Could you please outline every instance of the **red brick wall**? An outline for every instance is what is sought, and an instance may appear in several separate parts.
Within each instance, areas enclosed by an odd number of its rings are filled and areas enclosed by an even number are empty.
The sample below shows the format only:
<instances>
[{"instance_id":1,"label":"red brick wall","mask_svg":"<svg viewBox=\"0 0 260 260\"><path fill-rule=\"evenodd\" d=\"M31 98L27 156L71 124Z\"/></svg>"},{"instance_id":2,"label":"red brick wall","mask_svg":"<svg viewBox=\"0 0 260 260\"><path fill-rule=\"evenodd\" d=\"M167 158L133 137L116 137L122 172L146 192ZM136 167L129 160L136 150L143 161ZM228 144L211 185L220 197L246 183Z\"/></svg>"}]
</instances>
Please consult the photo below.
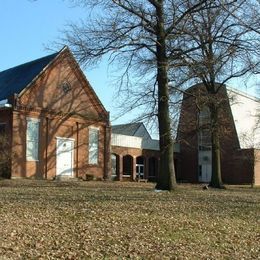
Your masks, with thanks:
<instances>
[{"instance_id":1,"label":"red brick wall","mask_svg":"<svg viewBox=\"0 0 260 260\"><path fill-rule=\"evenodd\" d=\"M65 52L48 68L35 81L28 89L24 90L17 101L17 105L13 113L13 134L12 147L13 151L12 170L12 177L47 178L52 178L56 176L56 137L69 138L74 139L74 177L84 177L86 173L98 177L103 177L107 168L106 166L108 162L105 157L110 158L110 155L105 154L104 146L109 143L110 135L105 134L107 128L109 128L109 115L103 107L93 92L93 90L80 71L77 65L68 52ZM39 161L30 162L26 160L26 117L40 118L39 150ZM99 156L98 165L89 165L88 160L88 126L94 126L99 128ZM67 81L71 87L70 91L64 92L61 84ZM107 153L111 150L105 149Z\"/></svg>"},{"instance_id":2,"label":"red brick wall","mask_svg":"<svg viewBox=\"0 0 260 260\"><path fill-rule=\"evenodd\" d=\"M225 161L225 167L223 171L222 169L222 177L224 182L230 184L251 184L252 182L254 170L254 150L252 149L239 149L233 152L233 157L229 156L229 162Z\"/></svg>"},{"instance_id":3,"label":"red brick wall","mask_svg":"<svg viewBox=\"0 0 260 260\"><path fill-rule=\"evenodd\" d=\"M64 113L75 113L87 119L99 120L102 118L107 117L106 111L102 109L91 89L92 89L90 85L79 70L78 66L68 53L64 53L46 70L44 72L21 96L19 102L21 106L25 105L25 106L53 111L56 113L60 112ZM62 86L64 82L70 83L71 90L67 92L64 91Z\"/></svg>"},{"instance_id":4,"label":"red brick wall","mask_svg":"<svg viewBox=\"0 0 260 260\"><path fill-rule=\"evenodd\" d=\"M181 149L180 153L181 159L180 171L177 177L180 181L198 182L198 119L199 107L202 107L205 90L204 86L197 85L187 90L188 94L184 94L181 110L177 136L177 141L181 143ZM216 96L222 103L219 119L220 133L221 157L221 162L222 178L225 183L249 183L252 177L252 172L249 170L248 165L245 154L239 150L239 143L233 119L229 102L227 96L226 89L222 88ZM241 158L242 156L243 160L236 158Z\"/></svg>"},{"instance_id":5,"label":"red brick wall","mask_svg":"<svg viewBox=\"0 0 260 260\"><path fill-rule=\"evenodd\" d=\"M159 158L159 151L147 150L140 149L136 148L130 148L126 147L112 146L111 149L111 153L112 153L123 156L128 155L134 156L136 157L140 156L153 157Z\"/></svg>"},{"instance_id":6,"label":"red brick wall","mask_svg":"<svg viewBox=\"0 0 260 260\"><path fill-rule=\"evenodd\" d=\"M117 146L112 146L111 149L111 154L115 154L118 155L118 168L119 166L118 173L118 179L120 180L124 180L123 176L123 157L127 155L130 155L133 159L132 164L132 170L133 172L131 177L130 175L130 179L128 177L127 180L132 180L135 179L136 175L136 171L135 167L136 163L136 158L140 156L144 157L144 163L145 167L144 172L144 177L148 179L149 172L148 174L149 168L149 158L156 158L156 166L157 170L156 171L158 175L159 152L160 151L142 149L134 148L121 147Z\"/></svg>"},{"instance_id":7,"label":"red brick wall","mask_svg":"<svg viewBox=\"0 0 260 260\"><path fill-rule=\"evenodd\" d=\"M85 174L89 174L98 177L103 177L104 171L104 143L105 145L104 133L106 126L105 124L93 124L80 121L79 123L74 119L68 119L64 120L60 118L43 117L36 113L24 113L20 111L14 113L13 120L13 151L12 174L13 177L45 178L47 173L47 178L52 178L56 176L56 147L57 137L68 138L74 139L74 176L79 175L76 177L84 177ZM26 118L28 117L36 118L40 119L39 150L39 161L26 161ZM99 156L98 165L88 165L88 132L91 125L99 128ZM47 156L47 162L46 159L46 154Z\"/></svg>"}]
</instances>

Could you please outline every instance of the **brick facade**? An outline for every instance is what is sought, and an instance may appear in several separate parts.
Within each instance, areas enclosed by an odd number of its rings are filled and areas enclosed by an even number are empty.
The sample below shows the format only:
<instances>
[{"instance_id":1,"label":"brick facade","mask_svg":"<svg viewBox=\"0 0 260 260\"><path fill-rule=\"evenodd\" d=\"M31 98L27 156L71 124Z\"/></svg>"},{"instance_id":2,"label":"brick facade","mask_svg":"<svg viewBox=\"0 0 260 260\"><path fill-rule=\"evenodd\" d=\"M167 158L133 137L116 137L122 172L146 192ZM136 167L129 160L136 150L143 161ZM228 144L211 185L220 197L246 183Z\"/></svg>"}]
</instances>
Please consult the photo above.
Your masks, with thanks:
<instances>
[{"instance_id":1,"label":"brick facade","mask_svg":"<svg viewBox=\"0 0 260 260\"><path fill-rule=\"evenodd\" d=\"M57 138L66 138L72 140L74 144L73 155L73 177L83 177L87 174L100 178L110 175L110 164L108 158L110 158L110 132L109 113L105 110L68 49L64 49L58 55L27 87L23 89L19 95L15 95L9 99L12 106L10 109L1 109L1 122L6 122L8 127L7 131L12 148L11 173L11 177L45 178L50 179L55 178L57 171L56 167L57 157ZM28 117L39 120L39 151L38 160L29 162L26 158L26 137L27 121ZM99 130L98 151L98 163L94 165L89 164L88 160L89 142L89 127L94 127ZM67 84L68 89L64 90L64 83Z\"/></svg>"},{"instance_id":2,"label":"brick facade","mask_svg":"<svg viewBox=\"0 0 260 260\"><path fill-rule=\"evenodd\" d=\"M71 165L72 173L70 177L85 178L89 175L99 179L134 180L141 179L153 181L157 181L160 154L159 149L155 147L157 141L152 140L144 126L138 123L138 129L131 134L132 128L128 128L129 136L136 136L138 140L134 139L139 145L131 147L116 145L111 145L111 130L109 118L109 114L102 105L77 63L68 49L64 48L57 54L45 57L48 63L28 82L18 91L14 91L6 97L9 105L0 107L0 123L5 132L9 146L2 148L10 154L8 166L12 178L24 177L29 178L52 179L56 178L58 173L58 152L59 143L71 144ZM221 107L219 121L220 131L222 179L226 183L250 183L254 180L256 185L260 185L260 151L255 149L240 149L239 141L226 90L222 87L216 97L221 103ZM198 142L198 115L206 98L205 89L202 85L197 85L187 90L183 97L177 134L177 140L180 144L180 151L175 151L174 158L177 181L195 183L200 181L199 176L201 170L199 161ZM28 142L27 137L28 120L36 120L39 125L38 148L37 160L28 160L26 154ZM96 163L90 163L90 128L98 131L97 159ZM9 80L3 80L3 74L9 74L4 71L0 77L0 83L4 84ZM38 60L24 65L31 70L30 64L37 64ZM26 78L23 70L21 81ZM0 92L1 100L5 91ZM14 68L20 70L23 65ZM124 125L123 130L127 130Z\"/></svg>"},{"instance_id":3,"label":"brick facade","mask_svg":"<svg viewBox=\"0 0 260 260\"><path fill-rule=\"evenodd\" d=\"M254 149L249 150L241 149L240 148L239 142L231 110L229 101L225 87L222 87L215 97L221 102L219 121L221 153L221 162L222 178L224 183L236 184L243 183L252 183L253 174L256 174L256 180L258 180L260 172L254 170L254 164L257 169L258 164L254 155ZM177 179L183 182L199 182L199 158L198 141L199 121L198 116L207 95L205 95L206 91L202 85L196 85L187 90L186 94L184 94L181 109L177 137L177 141L181 143L180 158L181 156L180 170Z\"/></svg>"},{"instance_id":4,"label":"brick facade","mask_svg":"<svg viewBox=\"0 0 260 260\"><path fill-rule=\"evenodd\" d=\"M137 180L138 178L136 171L136 166L138 163L138 158L142 159L142 163L144 166L144 175L142 178L152 181L156 181L158 176L159 158L159 151L143 149L122 147L116 146L111 146L111 154L115 155L117 159L116 173L115 180ZM124 170L125 166L128 162L128 160L131 165L130 170L130 174L126 174Z\"/></svg>"}]
</instances>

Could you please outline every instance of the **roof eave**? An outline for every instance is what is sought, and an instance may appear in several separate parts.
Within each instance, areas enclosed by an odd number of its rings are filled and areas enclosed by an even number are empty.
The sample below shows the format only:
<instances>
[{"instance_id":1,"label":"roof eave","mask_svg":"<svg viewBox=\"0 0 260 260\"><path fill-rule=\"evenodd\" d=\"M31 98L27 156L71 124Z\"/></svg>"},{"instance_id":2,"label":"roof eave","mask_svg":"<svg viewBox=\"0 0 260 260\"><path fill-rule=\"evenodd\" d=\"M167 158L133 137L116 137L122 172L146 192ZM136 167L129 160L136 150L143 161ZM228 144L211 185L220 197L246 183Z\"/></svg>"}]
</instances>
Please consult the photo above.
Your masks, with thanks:
<instances>
[{"instance_id":1,"label":"roof eave","mask_svg":"<svg viewBox=\"0 0 260 260\"><path fill-rule=\"evenodd\" d=\"M66 46L64 46L52 60L37 74L30 83L26 85L20 93L17 93L17 97L19 97L23 95L31 86L32 84L36 82L39 77L56 61L61 54L62 53L67 49L69 48Z\"/></svg>"}]
</instances>

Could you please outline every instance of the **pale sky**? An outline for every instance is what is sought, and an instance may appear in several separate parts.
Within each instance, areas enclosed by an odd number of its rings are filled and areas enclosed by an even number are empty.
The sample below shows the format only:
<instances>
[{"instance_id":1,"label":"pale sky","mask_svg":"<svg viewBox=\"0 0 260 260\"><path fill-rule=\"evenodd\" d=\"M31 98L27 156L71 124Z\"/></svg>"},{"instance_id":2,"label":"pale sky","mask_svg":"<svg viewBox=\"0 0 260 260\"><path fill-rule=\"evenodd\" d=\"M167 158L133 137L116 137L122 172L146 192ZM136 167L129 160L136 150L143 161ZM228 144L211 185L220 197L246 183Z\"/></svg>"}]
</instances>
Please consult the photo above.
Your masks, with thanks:
<instances>
[{"instance_id":1,"label":"pale sky","mask_svg":"<svg viewBox=\"0 0 260 260\"><path fill-rule=\"evenodd\" d=\"M0 32L1 33L0 64L0 71L13 67L18 65L44 56L51 53L45 48L61 36L60 32L69 21L76 22L80 19L88 15L86 11L79 7L73 7L68 0L0 0L1 13ZM114 97L115 89L112 85L112 79L109 75L105 62L95 69L85 69L84 73L99 97L104 106L110 113L113 124L126 123L130 121L133 117L126 116L115 121L113 119L119 114L115 107L118 102ZM253 95L253 91L250 85L248 89L241 88L248 93ZM230 84L235 88L237 84L242 83L235 81Z\"/></svg>"},{"instance_id":2,"label":"pale sky","mask_svg":"<svg viewBox=\"0 0 260 260\"><path fill-rule=\"evenodd\" d=\"M61 36L61 31L69 21L76 22L80 19L87 16L86 11L78 7L73 7L69 1L59 0L1 0L0 4L1 10L1 14L0 31L1 35L0 62L0 71L16 66L21 64L50 54L51 53L45 48ZM107 67L105 62L94 69L85 69L84 72L87 78L96 92L101 101L107 110L111 112L111 120L117 116L117 111L114 106L113 95L115 88L111 86L112 79L108 75ZM126 123L132 119L125 117L112 122L113 124L122 123Z\"/></svg>"}]
</instances>

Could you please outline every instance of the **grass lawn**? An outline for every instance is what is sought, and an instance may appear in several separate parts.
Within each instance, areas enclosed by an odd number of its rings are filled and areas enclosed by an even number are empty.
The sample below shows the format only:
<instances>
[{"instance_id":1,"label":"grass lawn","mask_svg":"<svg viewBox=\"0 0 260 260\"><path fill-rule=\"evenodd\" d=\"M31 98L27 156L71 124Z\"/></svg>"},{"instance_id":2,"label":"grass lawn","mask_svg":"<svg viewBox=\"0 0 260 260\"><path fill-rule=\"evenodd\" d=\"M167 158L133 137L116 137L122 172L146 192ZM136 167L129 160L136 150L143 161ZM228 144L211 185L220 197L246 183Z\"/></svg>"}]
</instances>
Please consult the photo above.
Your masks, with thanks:
<instances>
[{"instance_id":1,"label":"grass lawn","mask_svg":"<svg viewBox=\"0 0 260 260\"><path fill-rule=\"evenodd\" d=\"M260 259L260 189L252 189L248 187L239 187L229 186L227 190L204 190L198 185L181 185L176 192L155 192L153 183L89 182L80 181L76 182L35 181L26 180L1 180L0 185L0 259L126 259L130 258L139 259Z\"/></svg>"}]
</instances>

